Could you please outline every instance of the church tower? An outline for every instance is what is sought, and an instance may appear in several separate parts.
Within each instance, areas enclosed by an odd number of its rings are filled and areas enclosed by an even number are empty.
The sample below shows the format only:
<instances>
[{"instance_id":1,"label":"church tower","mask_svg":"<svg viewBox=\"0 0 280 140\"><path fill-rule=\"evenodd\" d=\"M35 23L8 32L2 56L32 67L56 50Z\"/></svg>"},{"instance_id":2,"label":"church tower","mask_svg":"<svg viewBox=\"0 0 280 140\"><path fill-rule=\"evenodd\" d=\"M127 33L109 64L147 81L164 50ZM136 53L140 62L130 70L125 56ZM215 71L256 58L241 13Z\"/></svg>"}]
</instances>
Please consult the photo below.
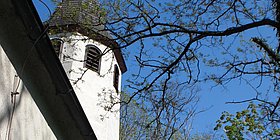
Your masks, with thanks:
<instances>
[{"instance_id":1,"label":"church tower","mask_svg":"<svg viewBox=\"0 0 280 140\"><path fill-rule=\"evenodd\" d=\"M103 22L105 17L97 1L93 0L64 0L57 8L51 19L47 23L50 29L50 37L57 55L61 62L75 91L93 130L99 140L118 140L119 138L120 112L119 114L120 105L118 104L112 105L120 100L121 84L121 79L122 75L127 69L122 55L117 43L116 43L105 29Z\"/></svg>"}]
</instances>

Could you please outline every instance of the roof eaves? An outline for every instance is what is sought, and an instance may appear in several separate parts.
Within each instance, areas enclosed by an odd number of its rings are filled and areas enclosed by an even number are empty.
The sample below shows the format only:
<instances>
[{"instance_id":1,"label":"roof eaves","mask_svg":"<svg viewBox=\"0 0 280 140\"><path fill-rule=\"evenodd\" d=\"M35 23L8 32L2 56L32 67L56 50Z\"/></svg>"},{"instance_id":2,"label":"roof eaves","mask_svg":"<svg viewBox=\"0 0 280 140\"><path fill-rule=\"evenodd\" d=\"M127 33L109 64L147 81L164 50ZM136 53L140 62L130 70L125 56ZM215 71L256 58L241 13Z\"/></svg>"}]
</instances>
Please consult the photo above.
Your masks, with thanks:
<instances>
[{"instance_id":1,"label":"roof eaves","mask_svg":"<svg viewBox=\"0 0 280 140\"><path fill-rule=\"evenodd\" d=\"M109 31L106 30L104 25L102 22L102 17L98 16L98 14L88 13L85 9L81 9L81 6L83 2L82 0L66 0L61 2L59 7L57 7L54 13L46 23L47 24L53 29L56 30L56 29L60 31L76 31L91 38L92 39L101 43L108 47L112 48L113 51L116 57L118 63L120 67L122 73L126 73L127 69L123 56L122 52L118 44L112 37ZM91 4L99 6L98 1L93 0Z\"/></svg>"},{"instance_id":2,"label":"roof eaves","mask_svg":"<svg viewBox=\"0 0 280 140\"><path fill-rule=\"evenodd\" d=\"M54 24L50 25L50 29L54 31L55 32L77 32L89 37L89 38L101 43L106 46L112 49L116 57L116 59L120 67L122 73L124 73L127 71L127 67L121 50L119 47L118 43L108 34L100 33L100 31L96 30L88 29L84 27L82 27L78 24L71 24L67 23L69 24ZM101 31L104 32L106 31Z\"/></svg>"}]
</instances>

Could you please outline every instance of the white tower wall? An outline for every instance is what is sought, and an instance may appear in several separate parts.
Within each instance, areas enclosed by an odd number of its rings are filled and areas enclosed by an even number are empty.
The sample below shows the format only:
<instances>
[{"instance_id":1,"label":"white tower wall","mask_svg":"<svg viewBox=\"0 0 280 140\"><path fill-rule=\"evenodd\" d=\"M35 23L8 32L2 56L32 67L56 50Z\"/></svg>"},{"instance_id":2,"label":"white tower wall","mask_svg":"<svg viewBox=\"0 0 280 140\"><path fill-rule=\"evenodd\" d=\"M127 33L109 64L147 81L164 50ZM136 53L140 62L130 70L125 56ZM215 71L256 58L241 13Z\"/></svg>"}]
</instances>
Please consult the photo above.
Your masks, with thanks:
<instances>
[{"instance_id":1,"label":"white tower wall","mask_svg":"<svg viewBox=\"0 0 280 140\"><path fill-rule=\"evenodd\" d=\"M114 65L117 65L119 67L116 59L112 50L106 46L100 43L86 37L78 33L72 34L63 34L64 37L60 38L64 41L63 46L62 53L59 57L75 91L80 102L96 135L99 140L119 140L119 124L120 120L119 108L120 108L119 104L114 105L112 109L106 110L114 103L119 101L120 97L119 93L117 93L113 85L114 75ZM101 59L100 71L99 73L91 70L84 67L85 54L87 45L93 45L98 47L104 54ZM118 91L120 91L121 79L121 73L119 68L119 77ZM52 37L55 38L60 35Z\"/></svg>"}]
</instances>

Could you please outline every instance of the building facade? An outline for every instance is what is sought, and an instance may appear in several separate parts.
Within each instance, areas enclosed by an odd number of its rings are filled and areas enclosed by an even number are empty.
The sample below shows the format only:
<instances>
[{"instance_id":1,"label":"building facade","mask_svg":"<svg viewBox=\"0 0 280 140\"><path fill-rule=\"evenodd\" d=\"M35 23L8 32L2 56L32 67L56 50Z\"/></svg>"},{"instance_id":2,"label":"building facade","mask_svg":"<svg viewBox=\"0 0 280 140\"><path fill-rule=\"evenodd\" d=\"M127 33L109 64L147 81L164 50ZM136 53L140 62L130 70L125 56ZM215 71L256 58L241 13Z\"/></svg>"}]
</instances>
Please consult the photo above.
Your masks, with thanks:
<instances>
[{"instance_id":1,"label":"building facade","mask_svg":"<svg viewBox=\"0 0 280 140\"><path fill-rule=\"evenodd\" d=\"M50 36L51 40L58 46L57 54L72 85L78 98L93 129L97 137L101 139L119 139L119 122L120 116L119 111L120 105L118 104L112 105L120 101L121 83L121 79L122 73L115 55L113 51L109 48L103 44L88 37L78 32L67 32L65 33L55 34Z\"/></svg>"},{"instance_id":2,"label":"building facade","mask_svg":"<svg viewBox=\"0 0 280 140\"><path fill-rule=\"evenodd\" d=\"M103 31L104 26L100 25L93 29L86 28L82 26L82 22L74 22L64 17L67 13L64 9L71 9L71 7L79 7L83 1L73 0L66 0L56 11L52 18L48 22L50 27L51 35L38 38L36 42L29 38L30 34L22 26L26 26L25 21L15 23L17 28L5 29L3 25L13 21L0 21L0 29L12 32L20 32L19 36L22 38L22 46L28 50L25 54L18 56L14 54L21 51L14 49L18 44L7 39L4 33L0 34L0 42L1 46L0 53L0 70L2 74L0 77L0 86L1 94L0 103L2 107L0 110L0 139L27 139L44 139L48 140L55 139L91 139L108 140L119 139L119 113L120 105L116 103L120 102L121 82L121 78L126 69L125 63L120 50L107 32ZM29 18L35 15L35 19L38 23L38 18L34 12L34 7L29 3L18 4L21 8L26 4L29 9L22 9L26 15L30 12ZM0 10L5 10L12 15L17 15L10 9L6 9L5 4L17 10L17 5L8 0L4 0ZM75 17L85 16L83 10L79 9ZM14 20L23 20L19 13L19 17L15 16ZM43 27L36 25L36 29L40 30ZM96 16L89 15L88 17L96 19ZM51 62L59 62L60 64L55 64ZM26 18L26 22L31 21ZM34 24L37 22L33 22L29 24ZM46 50L42 50L45 46Z\"/></svg>"},{"instance_id":3,"label":"building facade","mask_svg":"<svg viewBox=\"0 0 280 140\"><path fill-rule=\"evenodd\" d=\"M20 79L15 69L2 48L0 46L0 70L1 74L0 79L0 123L0 140L28 140L32 139L49 140L55 140L56 138L43 116L30 94L24 85L24 84Z\"/></svg>"}]
</instances>

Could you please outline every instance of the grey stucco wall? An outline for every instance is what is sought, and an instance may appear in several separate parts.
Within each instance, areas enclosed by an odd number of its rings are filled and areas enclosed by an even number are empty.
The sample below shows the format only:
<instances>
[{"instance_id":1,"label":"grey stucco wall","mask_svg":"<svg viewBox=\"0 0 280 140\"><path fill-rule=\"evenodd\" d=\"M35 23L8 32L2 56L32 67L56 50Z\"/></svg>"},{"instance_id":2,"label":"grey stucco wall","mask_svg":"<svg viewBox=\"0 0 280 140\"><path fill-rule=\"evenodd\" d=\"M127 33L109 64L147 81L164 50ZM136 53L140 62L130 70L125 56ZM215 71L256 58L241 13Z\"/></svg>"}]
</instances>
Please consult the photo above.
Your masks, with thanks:
<instances>
[{"instance_id":1,"label":"grey stucco wall","mask_svg":"<svg viewBox=\"0 0 280 140\"><path fill-rule=\"evenodd\" d=\"M1 46L0 47L0 140L8 140L8 136L12 140L51 140L56 139L53 133L49 127L29 93L22 83L18 84L19 78L15 78L16 73L12 65L6 55ZM14 103L12 101L11 92L13 91L17 88L18 95L16 95L16 99ZM13 111L13 106L14 108L14 114Z\"/></svg>"}]
</instances>

